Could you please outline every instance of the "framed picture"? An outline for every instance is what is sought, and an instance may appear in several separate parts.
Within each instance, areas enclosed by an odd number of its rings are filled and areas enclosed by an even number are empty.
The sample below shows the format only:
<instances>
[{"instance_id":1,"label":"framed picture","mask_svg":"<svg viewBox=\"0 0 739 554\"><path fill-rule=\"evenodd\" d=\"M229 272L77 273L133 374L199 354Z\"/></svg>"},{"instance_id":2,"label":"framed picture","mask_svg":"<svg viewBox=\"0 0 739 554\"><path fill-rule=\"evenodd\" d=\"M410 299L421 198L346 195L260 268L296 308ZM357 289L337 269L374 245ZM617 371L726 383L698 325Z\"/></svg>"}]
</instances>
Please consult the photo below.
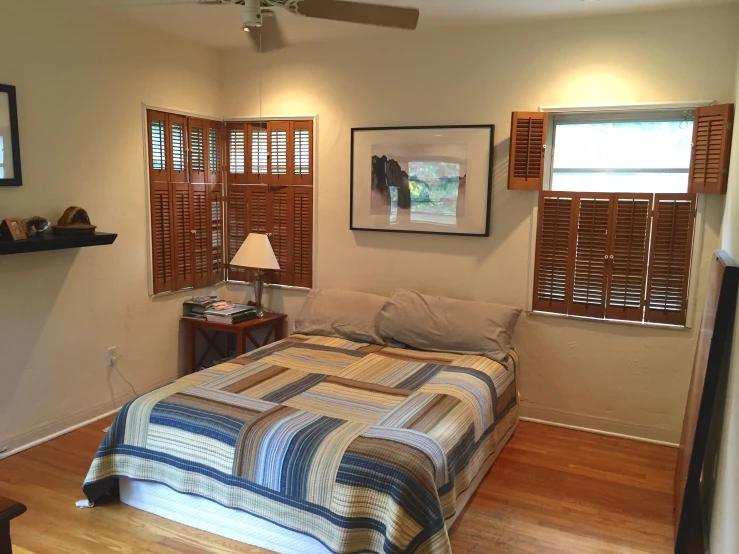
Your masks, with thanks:
<instances>
[{"instance_id":1,"label":"framed picture","mask_svg":"<svg viewBox=\"0 0 739 554\"><path fill-rule=\"evenodd\" d=\"M13 240L25 240L27 237L23 229L21 222L18 218L7 218L3 221L8 229Z\"/></svg>"},{"instance_id":2,"label":"framed picture","mask_svg":"<svg viewBox=\"0 0 739 554\"><path fill-rule=\"evenodd\" d=\"M350 213L350 230L438 234L488 237L490 232L490 219L494 133L494 125L469 125L465 126L353 128L352 133Z\"/></svg>"},{"instance_id":3,"label":"framed picture","mask_svg":"<svg viewBox=\"0 0 739 554\"><path fill-rule=\"evenodd\" d=\"M16 90L14 86L0 84L0 186L22 186L20 147L16 95Z\"/></svg>"}]
</instances>

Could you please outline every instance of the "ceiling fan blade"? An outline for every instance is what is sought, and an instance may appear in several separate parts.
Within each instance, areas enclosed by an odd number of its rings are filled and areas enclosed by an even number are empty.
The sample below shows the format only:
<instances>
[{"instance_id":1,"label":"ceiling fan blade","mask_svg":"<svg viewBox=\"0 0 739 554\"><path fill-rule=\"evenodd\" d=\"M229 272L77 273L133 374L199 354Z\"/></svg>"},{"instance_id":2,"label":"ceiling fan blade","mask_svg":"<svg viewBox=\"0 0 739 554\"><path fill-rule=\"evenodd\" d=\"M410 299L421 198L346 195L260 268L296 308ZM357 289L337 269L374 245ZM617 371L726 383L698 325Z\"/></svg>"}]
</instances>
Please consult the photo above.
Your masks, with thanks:
<instances>
[{"instance_id":1,"label":"ceiling fan blade","mask_svg":"<svg viewBox=\"0 0 739 554\"><path fill-rule=\"evenodd\" d=\"M352 2L341 0L303 0L297 4L297 13L308 17L324 19L412 30L417 28L420 13L418 9Z\"/></svg>"},{"instance_id":2,"label":"ceiling fan blade","mask_svg":"<svg viewBox=\"0 0 739 554\"><path fill-rule=\"evenodd\" d=\"M270 10L262 10L262 27L250 27L248 35L258 53L265 53L285 48L288 44L285 39L275 13Z\"/></svg>"}]
</instances>

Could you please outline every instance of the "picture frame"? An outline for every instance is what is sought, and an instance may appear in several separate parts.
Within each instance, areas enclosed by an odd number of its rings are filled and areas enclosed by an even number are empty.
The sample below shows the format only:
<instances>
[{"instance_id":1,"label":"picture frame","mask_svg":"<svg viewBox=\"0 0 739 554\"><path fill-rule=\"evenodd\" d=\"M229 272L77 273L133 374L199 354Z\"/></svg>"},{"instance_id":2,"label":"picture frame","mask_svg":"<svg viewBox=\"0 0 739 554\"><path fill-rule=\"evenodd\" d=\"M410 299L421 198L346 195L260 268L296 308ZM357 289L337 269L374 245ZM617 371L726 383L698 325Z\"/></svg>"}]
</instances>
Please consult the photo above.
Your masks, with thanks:
<instances>
[{"instance_id":1,"label":"picture frame","mask_svg":"<svg viewBox=\"0 0 739 554\"><path fill-rule=\"evenodd\" d=\"M494 124L475 125L414 126L392 127L358 127L351 130L350 231L392 232L479 237L490 237L490 228L494 149Z\"/></svg>"},{"instance_id":2,"label":"picture frame","mask_svg":"<svg viewBox=\"0 0 739 554\"><path fill-rule=\"evenodd\" d=\"M13 85L0 84L0 186L22 186L22 175L17 104L16 89Z\"/></svg>"},{"instance_id":3,"label":"picture frame","mask_svg":"<svg viewBox=\"0 0 739 554\"><path fill-rule=\"evenodd\" d=\"M2 221L7 227L13 241L26 240L27 238L20 219L16 218L7 218Z\"/></svg>"}]
</instances>

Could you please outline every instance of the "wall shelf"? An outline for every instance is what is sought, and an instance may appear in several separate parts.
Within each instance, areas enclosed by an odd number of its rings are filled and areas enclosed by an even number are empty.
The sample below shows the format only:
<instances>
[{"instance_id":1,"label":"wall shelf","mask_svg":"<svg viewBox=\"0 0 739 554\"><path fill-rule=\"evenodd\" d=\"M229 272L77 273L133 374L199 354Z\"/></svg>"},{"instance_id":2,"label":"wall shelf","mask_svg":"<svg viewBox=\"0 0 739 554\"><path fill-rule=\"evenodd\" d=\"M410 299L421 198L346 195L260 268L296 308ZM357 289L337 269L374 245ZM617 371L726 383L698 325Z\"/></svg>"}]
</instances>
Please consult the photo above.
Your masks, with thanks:
<instances>
[{"instance_id":1,"label":"wall shelf","mask_svg":"<svg viewBox=\"0 0 739 554\"><path fill-rule=\"evenodd\" d=\"M5 255L76 248L96 246L113 244L118 235L109 233L98 233L87 235L58 235L50 231L44 234L30 237L24 240L15 241L7 239L0 239L0 255Z\"/></svg>"}]
</instances>

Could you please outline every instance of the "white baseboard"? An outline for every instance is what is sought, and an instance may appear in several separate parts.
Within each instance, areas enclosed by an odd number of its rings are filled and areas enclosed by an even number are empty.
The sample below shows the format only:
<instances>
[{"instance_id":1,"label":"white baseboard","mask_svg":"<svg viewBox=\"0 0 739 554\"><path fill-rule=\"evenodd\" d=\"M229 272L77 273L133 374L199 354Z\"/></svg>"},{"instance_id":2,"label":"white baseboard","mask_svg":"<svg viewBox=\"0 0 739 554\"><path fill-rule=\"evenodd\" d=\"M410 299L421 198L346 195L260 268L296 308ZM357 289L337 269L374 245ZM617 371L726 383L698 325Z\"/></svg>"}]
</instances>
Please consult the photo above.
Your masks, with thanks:
<instances>
[{"instance_id":1,"label":"white baseboard","mask_svg":"<svg viewBox=\"0 0 739 554\"><path fill-rule=\"evenodd\" d=\"M680 440L680 433L647 426L642 426L599 417L570 413L554 409L534 406L524 401L521 405L521 420L582 431L634 440L677 448Z\"/></svg>"},{"instance_id":2,"label":"white baseboard","mask_svg":"<svg viewBox=\"0 0 739 554\"><path fill-rule=\"evenodd\" d=\"M70 416L53 423L41 427L5 441L3 445L7 450L0 454L0 460L8 457L63 435L118 412L123 405L135 397L132 392L116 399L112 402L108 401L86 410ZM140 391L139 395L149 392L174 381L174 379L169 379L158 384L150 386ZM110 406L117 406L112 410Z\"/></svg>"}]
</instances>

